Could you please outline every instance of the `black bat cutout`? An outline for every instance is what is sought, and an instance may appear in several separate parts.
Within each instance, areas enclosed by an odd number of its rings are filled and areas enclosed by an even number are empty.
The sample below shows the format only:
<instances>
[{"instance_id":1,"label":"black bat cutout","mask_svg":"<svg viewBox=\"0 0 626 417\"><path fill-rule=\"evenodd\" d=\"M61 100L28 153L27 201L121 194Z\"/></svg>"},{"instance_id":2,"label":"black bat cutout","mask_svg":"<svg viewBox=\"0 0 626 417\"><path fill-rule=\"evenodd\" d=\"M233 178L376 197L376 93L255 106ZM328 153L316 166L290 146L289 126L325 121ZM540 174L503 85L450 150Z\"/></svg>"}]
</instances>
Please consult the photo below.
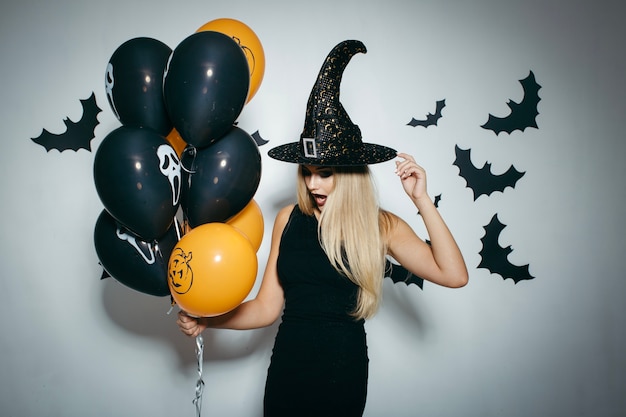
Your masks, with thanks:
<instances>
[{"instance_id":1,"label":"black bat cutout","mask_svg":"<svg viewBox=\"0 0 626 417\"><path fill-rule=\"evenodd\" d=\"M427 128L429 126L434 125L436 126L438 121L442 116L442 110L445 106L445 99L436 102L436 109L434 114L430 113L426 116L426 120L418 120L413 117L407 125L415 127L418 126L422 126Z\"/></svg>"},{"instance_id":2,"label":"black bat cutout","mask_svg":"<svg viewBox=\"0 0 626 417\"><path fill-rule=\"evenodd\" d=\"M102 273L100 279L101 280L108 279L106 278L111 278L111 276L103 267ZM100 263L99 264L102 268L102 264Z\"/></svg>"},{"instance_id":3,"label":"black bat cutout","mask_svg":"<svg viewBox=\"0 0 626 417\"><path fill-rule=\"evenodd\" d=\"M514 188L518 180L524 176L525 172L517 171L512 164L504 174L496 175L491 172L491 164L487 161L480 170L472 164L470 155L472 149L462 150L457 144L455 147L456 158L453 164L459 168L459 175L466 180L467 186L472 189L474 196L474 202L481 194L489 195L496 191L504 192L506 187Z\"/></svg>"},{"instance_id":4,"label":"black bat cutout","mask_svg":"<svg viewBox=\"0 0 626 417\"><path fill-rule=\"evenodd\" d=\"M97 118L98 113L102 111L97 105L94 92L88 99L80 100L84 114L78 122L74 122L66 118L63 121L66 127L66 131L61 134L52 134L44 128L40 136L31 139L32 141L46 148L48 152L52 149L56 149L60 152L70 149L76 151L82 148L91 151L91 141L95 136L94 131L99 122Z\"/></svg>"},{"instance_id":5,"label":"black bat cutout","mask_svg":"<svg viewBox=\"0 0 626 417\"><path fill-rule=\"evenodd\" d=\"M414 284L423 290L423 284L424 280L419 277L414 275L402 266L398 264L391 262L388 258L385 261L385 277L391 279L394 284L402 282L407 285Z\"/></svg>"},{"instance_id":6,"label":"black bat cutout","mask_svg":"<svg viewBox=\"0 0 626 417\"><path fill-rule=\"evenodd\" d=\"M439 202L441 201L442 195L443 194L438 194L440 195L436 195L434 199L434 205L437 209L439 206ZM418 209L418 215L422 215L421 214Z\"/></svg>"},{"instance_id":7,"label":"black bat cutout","mask_svg":"<svg viewBox=\"0 0 626 417\"><path fill-rule=\"evenodd\" d=\"M481 240L483 247L479 254L482 259L477 268L483 268L487 269L493 274L500 274L504 280L511 278L515 284L523 280L529 280L534 278L529 272L529 265L517 266L510 263L507 257L513 250L510 245L506 247L501 247L498 241L501 232L506 226L500 222L496 213L488 225L484 226L485 234Z\"/></svg>"},{"instance_id":8,"label":"black bat cutout","mask_svg":"<svg viewBox=\"0 0 626 417\"><path fill-rule=\"evenodd\" d=\"M260 134L258 130L251 135L257 144L257 146L261 146L269 142L269 141L263 139Z\"/></svg>"},{"instance_id":9,"label":"black bat cutout","mask_svg":"<svg viewBox=\"0 0 626 417\"><path fill-rule=\"evenodd\" d=\"M494 131L497 135L501 132L505 131L509 134L515 130L523 131L529 127L538 128L536 121L536 117L539 113L537 107L540 100L538 92L541 87L536 81L533 73L531 70L529 76L520 81L523 89L524 95L523 99L518 103L508 100L507 105L511 111L508 116L501 118L489 114L487 122L480 127Z\"/></svg>"}]
</instances>

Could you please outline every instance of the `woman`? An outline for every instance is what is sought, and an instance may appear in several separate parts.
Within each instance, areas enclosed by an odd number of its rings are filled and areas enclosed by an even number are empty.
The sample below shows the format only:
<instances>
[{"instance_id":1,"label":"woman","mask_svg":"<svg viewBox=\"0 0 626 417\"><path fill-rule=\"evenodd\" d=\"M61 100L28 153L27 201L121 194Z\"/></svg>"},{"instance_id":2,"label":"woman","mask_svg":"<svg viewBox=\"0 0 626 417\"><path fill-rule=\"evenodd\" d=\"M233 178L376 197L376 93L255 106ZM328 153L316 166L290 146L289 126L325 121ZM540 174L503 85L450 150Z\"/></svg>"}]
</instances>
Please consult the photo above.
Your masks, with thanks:
<instances>
[{"instance_id":1,"label":"woman","mask_svg":"<svg viewBox=\"0 0 626 417\"><path fill-rule=\"evenodd\" d=\"M366 52L360 41L344 41L333 49L323 65L308 102L304 128L299 141L276 147L268 152L271 158L298 164L297 204L288 206L279 211L275 221L268 261L258 294L232 311L219 317L193 318L181 311L177 323L185 334L195 338L206 328L252 329L271 325L282 315L267 377L264 402L264 416L362 416L367 391L368 363L364 321L374 315L380 302L386 255L390 255L410 272L434 283L448 287L463 287L468 281L467 269L454 239L427 193L426 173L411 156L380 145L362 142L359 127L352 123L339 101L339 86L343 70L355 52ZM404 220L379 207L368 165L396 158L396 172L406 193L420 213L428 232L430 245L421 240Z\"/></svg>"}]
</instances>

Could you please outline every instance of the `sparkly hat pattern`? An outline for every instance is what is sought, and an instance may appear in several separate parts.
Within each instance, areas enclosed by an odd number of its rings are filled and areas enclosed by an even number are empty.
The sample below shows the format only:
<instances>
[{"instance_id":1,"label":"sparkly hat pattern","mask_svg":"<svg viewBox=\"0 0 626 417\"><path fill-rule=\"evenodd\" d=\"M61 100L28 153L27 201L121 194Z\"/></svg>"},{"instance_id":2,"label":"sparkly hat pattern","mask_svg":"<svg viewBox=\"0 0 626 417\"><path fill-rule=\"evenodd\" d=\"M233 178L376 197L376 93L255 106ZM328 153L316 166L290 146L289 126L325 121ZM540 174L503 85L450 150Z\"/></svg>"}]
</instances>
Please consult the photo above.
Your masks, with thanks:
<instances>
[{"instance_id":1,"label":"sparkly hat pattern","mask_svg":"<svg viewBox=\"0 0 626 417\"><path fill-rule=\"evenodd\" d=\"M366 165L387 161L395 157L397 153L394 149L385 146L368 143L363 143L359 127L352 122L340 101L340 86L343 73L351 58L358 53L366 53L366 46L358 40L346 40L335 46L328 55L321 68L314 86L308 99L304 127L299 141L278 146L268 152L268 156L281 161L320 166L343 166Z\"/></svg>"}]
</instances>

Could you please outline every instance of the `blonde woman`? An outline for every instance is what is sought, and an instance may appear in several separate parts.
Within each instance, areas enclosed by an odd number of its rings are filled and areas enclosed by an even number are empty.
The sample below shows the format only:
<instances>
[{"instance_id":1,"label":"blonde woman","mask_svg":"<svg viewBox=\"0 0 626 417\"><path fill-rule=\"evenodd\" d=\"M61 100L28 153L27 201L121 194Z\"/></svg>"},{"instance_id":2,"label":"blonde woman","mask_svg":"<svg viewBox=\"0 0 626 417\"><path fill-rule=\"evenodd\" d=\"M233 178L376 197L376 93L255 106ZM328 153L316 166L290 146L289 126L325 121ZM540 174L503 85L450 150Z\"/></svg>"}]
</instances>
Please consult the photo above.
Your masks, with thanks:
<instances>
[{"instance_id":1,"label":"blonde woman","mask_svg":"<svg viewBox=\"0 0 626 417\"><path fill-rule=\"evenodd\" d=\"M390 256L414 274L439 285L455 288L464 286L468 280L467 268L455 241L428 194L425 170L411 156L384 146L362 142L360 129L352 123L339 102L339 85L343 70L354 53L366 51L360 41L344 41L335 47L328 56L321 70L308 102L304 128L299 141L276 147L268 153L274 159L298 164L297 203L281 209L275 220L269 257L258 294L229 313L213 318L192 318L183 312L179 313L178 325L185 334L194 338L206 328L252 329L269 326L281 317L266 381L264 408L264 416L362 416L367 401L368 359L364 321L375 314L380 303L386 255ZM426 227L431 244L427 244L399 217L379 207L368 165L390 160L396 157L395 170L408 197L419 211Z\"/></svg>"}]
</instances>

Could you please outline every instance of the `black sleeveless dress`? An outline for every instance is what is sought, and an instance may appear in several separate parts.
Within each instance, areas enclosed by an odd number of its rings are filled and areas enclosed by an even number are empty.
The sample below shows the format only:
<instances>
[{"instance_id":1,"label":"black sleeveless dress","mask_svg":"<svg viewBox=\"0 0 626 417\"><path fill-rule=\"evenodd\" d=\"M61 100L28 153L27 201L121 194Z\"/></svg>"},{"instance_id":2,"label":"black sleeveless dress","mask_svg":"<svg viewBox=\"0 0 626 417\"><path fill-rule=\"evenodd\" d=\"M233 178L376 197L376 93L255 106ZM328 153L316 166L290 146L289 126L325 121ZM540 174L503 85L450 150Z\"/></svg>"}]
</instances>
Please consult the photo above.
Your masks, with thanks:
<instances>
[{"instance_id":1,"label":"black sleeveless dress","mask_svg":"<svg viewBox=\"0 0 626 417\"><path fill-rule=\"evenodd\" d=\"M277 266L279 279L285 293L285 307L273 350L266 383L264 403L264 416L269 417L283 416L298 417L362 416L367 393L368 361L364 320L356 320L348 314L355 308L358 287L347 278L339 274L330 263L319 243L317 235L317 219L313 216L305 216L296 205L283 232Z\"/></svg>"}]
</instances>

